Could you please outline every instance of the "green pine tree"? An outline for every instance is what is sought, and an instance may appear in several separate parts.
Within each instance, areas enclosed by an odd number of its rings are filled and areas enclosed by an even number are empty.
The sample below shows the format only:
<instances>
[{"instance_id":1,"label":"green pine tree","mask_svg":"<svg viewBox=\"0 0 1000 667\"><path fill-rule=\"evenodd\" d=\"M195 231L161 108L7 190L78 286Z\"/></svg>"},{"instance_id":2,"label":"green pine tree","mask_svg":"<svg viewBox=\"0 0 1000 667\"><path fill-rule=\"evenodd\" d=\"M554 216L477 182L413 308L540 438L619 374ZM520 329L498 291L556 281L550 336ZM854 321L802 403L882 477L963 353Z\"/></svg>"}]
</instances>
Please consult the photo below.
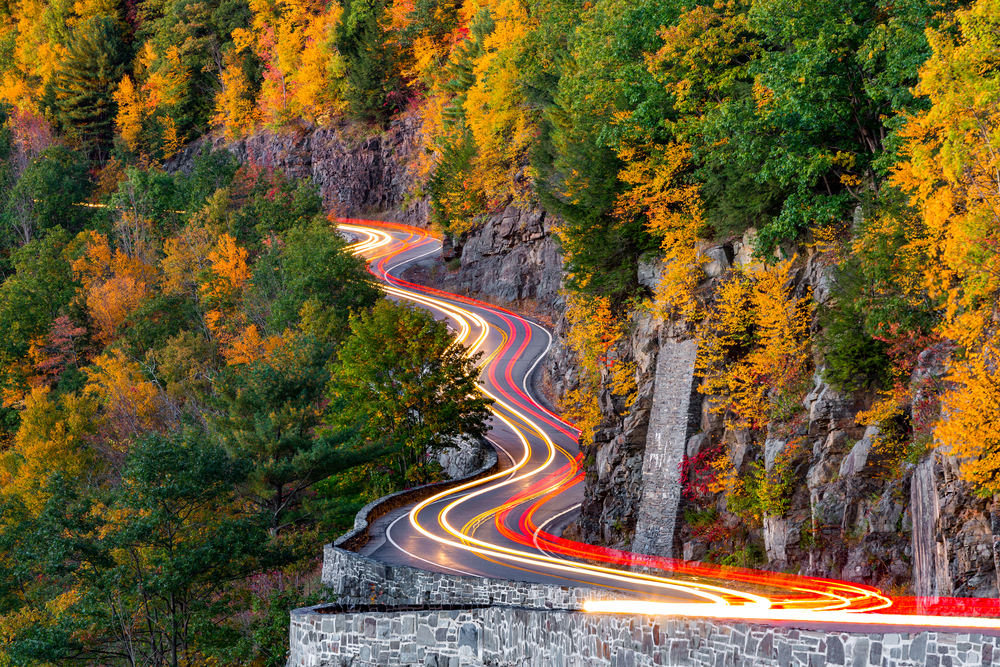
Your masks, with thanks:
<instances>
[{"instance_id":1,"label":"green pine tree","mask_svg":"<svg viewBox=\"0 0 1000 667\"><path fill-rule=\"evenodd\" d=\"M346 97L351 115L361 120L384 124L396 113L402 109L406 98L407 86L402 74L401 53L383 26L386 4L385 0L347 0L345 7L346 19L338 26L337 47L347 62L347 78L348 86Z\"/></svg>"},{"instance_id":2,"label":"green pine tree","mask_svg":"<svg viewBox=\"0 0 1000 667\"><path fill-rule=\"evenodd\" d=\"M111 17L96 17L77 27L70 45L68 54L53 81L49 96L55 115L63 130L89 148L93 157L99 160L106 155L113 142L113 123L117 110L113 94L131 59L131 48L118 21Z\"/></svg>"}]
</instances>

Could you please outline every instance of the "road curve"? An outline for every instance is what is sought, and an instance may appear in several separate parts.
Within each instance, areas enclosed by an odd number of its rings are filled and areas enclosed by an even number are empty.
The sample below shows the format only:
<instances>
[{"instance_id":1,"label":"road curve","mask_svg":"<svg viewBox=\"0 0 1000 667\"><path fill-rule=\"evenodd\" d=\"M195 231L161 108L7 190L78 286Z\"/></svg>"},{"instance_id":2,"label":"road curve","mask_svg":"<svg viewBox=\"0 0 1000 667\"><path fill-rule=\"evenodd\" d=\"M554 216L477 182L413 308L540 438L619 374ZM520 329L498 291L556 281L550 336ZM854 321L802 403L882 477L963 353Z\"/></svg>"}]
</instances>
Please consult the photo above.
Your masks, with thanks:
<instances>
[{"instance_id":1,"label":"road curve","mask_svg":"<svg viewBox=\"0 0 1000 667\"><path fill-rule=\"evenodd\" d=\"M440 243L422 229L390 223L337 218L341 230L356 239L351 251L365 257L390 298L414 301L444 319L471 353L482 352L480 389L495 401L489 438L506 462L504 471L429 498L395 520L387 530L385 543L369 555L383 562L409 565L432 571L562 585L601 587L637 593L641 601L589 603L589 610L634 613L677 614L776 622L807 621L818 625L959 628L994 631L1000 627L998 620L981 616L999 611L995 600L975 613L965 604L960 618L914 613L922 607L910 598L890 598L875 588L852 583L717 566L647 556L584 544L559 537L562 528L574 515L583 497L583 475L576 429L545 408L535 397L531 381L552 341L545 328L506 309L411 283L399 277L409 265L440 253Z\"/></svg>"}]
</instances>

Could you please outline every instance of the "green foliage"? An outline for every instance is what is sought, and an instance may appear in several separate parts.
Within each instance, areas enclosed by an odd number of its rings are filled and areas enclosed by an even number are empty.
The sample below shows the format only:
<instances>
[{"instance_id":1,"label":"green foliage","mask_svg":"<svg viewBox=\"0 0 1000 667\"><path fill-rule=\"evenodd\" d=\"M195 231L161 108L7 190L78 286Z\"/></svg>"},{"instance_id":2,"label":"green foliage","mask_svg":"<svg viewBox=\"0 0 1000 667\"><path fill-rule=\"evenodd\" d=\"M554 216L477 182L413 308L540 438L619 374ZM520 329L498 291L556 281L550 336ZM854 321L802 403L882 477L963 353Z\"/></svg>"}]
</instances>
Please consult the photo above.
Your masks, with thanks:
<instances>
[{"instance_id":1,"label":"green foliage","mask_svg":"<svg viewBox=\"0 0 1000 667\"><path fill-rule=\"evenodd\" d=\"M346 97L350 114L359 120L385 125L390 117L403 108L406 102L406 84L402 75L403 55L384 27L386 19L386 0L347 0L344 4L345 19L338 25L336 44L338 50L347 62L347 78L348 86Z\"/></svg>"},{"instance_id":2,"label":"green foliage","mask_svg":"<svg viewBox=\"0 0 1000 667\"><path fill-rule=\"evenodd\" d=\"M53 103L55 114L64 130L84 143L98 160L106 156L112 144L114 118L118 109L112 96L132 57L131 49L126 40L122 27L116 19L111 17L96 17L75 28L68 55L61 63L53 85Z\"/></svg>"},{"instance_id":3,"label":"green foliage","mask_svg":"<svg viewBox=\"0 0 1000 667\"><path fill-rule=\"evenodd\" d=\"M256 249L262 240L272 235L285 233L298 225L306 225L323 212L323 204L315 184L307 180L297 181L287 178L283 172L266 169L253 164L242 166L236 174L234 182L227 192L231 209L227 220L230 231L241 243ZM223 178L227 170L225 164L215 168Z\"/></svg>"},{"instance_id":4,"label":"green foliage","mask_svg":"<svg viewBox=\"0 0 1000 667\"><path fill-rule=\"evenodd\" d=\"M17 32L11 27L0 28L0 75L12 70L16 65L14 56ZM4 16L5 10L0 7L0 25L9 25ZM6 5L6 1L2 4Z\"/></svg>"},{"instance_id":5,"label":"green foliage","mask_svg":"<svg viewBox=\"0 0 1000 667\"><path fill-rule=\"evenodd\" d=\"M218 190L227 188L232 184L240 166L234 155L226 150L213 150L207 142L194 158L192 172L188 175L179 175L176 180L183 203L182 209L192 212L199 210Z\"/></svg>"},{"instance_id":6,"label":"green foliage","mask_svg":"<svg viewBox=\"0 0 1000 667\"><path fill-rule=\"evenodd\" d=\"M428 182L428 189L431 201L430 222L437 228L446 233L454 233L456 229L462 229L464 220L486 212L486 204L475 190L465 187L477 151L475 143L470 132L464 131L443 146L441 159Z\"/></svg>"},{"instance_id":7,"label":"green foliage","mask_svg":"<svg viewBox=\"0 0 1000 667\"><path fill-rule=\"evenodd\" d=\"M903 2L888 7L869 0L799 4L777 0L754 3L749 15L751 27L763 36L768 47L750 67L757 86L767 91L767 100L746 128L759 130L758 136L740 131L736 158L742 165L758 167L752 171L761 182L773 182L793 190L775 221L761 229L760 250L768 252L781 242L794 239L808 226L821 225L844 218L849 205L863 201L867 190L877 191L891 162L887 138L893 128L886 123L892 114L920 108L911 91L917 80L917 69L930 52L923 32L935 11L924 2Z\"/></svg>"},{"instance_id":8,"label":"green foliage","mask_svg":"<svg viewBox=\"0 0 1000 667\"><path fill-rule=\"evenodd\" d=\"M273 355L253 362L226 367L215 384L216 400L220 413L213 421L213 434L237 460L250 462L252 466L247 487L248 495L265 515L272 534L302 518L299 512L302 495L309 487L322 479L373 458L380 452L377 448L344 446L352 439L351 423L344 423L338 431L317 433L327 384L330 374L326 367L330 348L309 337L301 337L287 343Z\"/></svg>"},{"instance_id":9,"label":"green foliage","mask_svg":"<svg viewBox=\"0 0 1000 667\"><path fill-rule=\"evenodd\" d=\"M157 223L157 236L165 236L177 222L179 212L184 202L175 177L159 169L153 168L144 169L132 166L125 168L124 177L108 201L108 212L119 215L127 214L137 218L149 219Z\"/></svg>"},{"instance_id":10,"label":"green foliage","mask_svg":"<svg viewBox=\"0 0 1000 667\"><path fill-rule=\"evenodd\" d=\"M670 3L651 2L626 3L619 0L604 0L583 13L572 40L572 64L568 63L553 93L553 104L546 112L542 140L534 155L534 167L539 176L538 185L543 202L563 219L557 235L567 255L570 287L610 297L619 303L636 291L638 259L645 253L654 251L659 245L641 220L622 222L613 216L614 205L623 188L617 177L623 165L617 154L624 137L662 137L664 119L669 117L667 93L648 70L641 55L658 47L657 30L674 19L678 10Z\"/></svg>"},{"instance_id":11,"label":"green foliage","mask_svg":"<svg viewBox=\"0 0 1000 667\"><path fill-rule=\"evenodd\" d=\"M70 302L76 291L76 284L71 275L69 264L64 256L69 236L59 228L26 245L13 253L14 275L7 278L0 286L0 327L5 332L0 341L0 388L10 388L21 379L21 364L26 357L32 340L45 332L50 324Z\"/></svg>"},{"instance_id":12,"label":"green foliage","mask_svg":"<svg viewBox=\"0 0 1000 667\"><path fill-rule=\"evenodd\" d=\"M465 106L469 91L476 81L474 70L477 62L486 52L483 42L495 29L495 22L489 10L484 8L475 15L468 25L469 36L456 47L445 65L446 80L442 87L450 97L442 115L449 132L438 141L441 155L428 183L431 205L431 223L446 233L454 233L468 227L466 220L486 212L487 205L480 193L467 185L478 150L473 135L466 125L466 113Z\"/></svg>"},{"instance_id":13,"label":"green foliage","mask_svg":"<svg viewBox=\"0 0 1000 667\"><path fill-rule=\"evenodd\" d=\"M56 145L45 150L29 164L11 193L7 211L13 224L14 213L9 207L19 201L31 203L24 212L29 219L18 221L19 225L30 225L31 230L21 229L14 233L28 239L41 232L58 226L74 234L82 230L92 216L92 209L83 206L91 192L92 186L88 173L88 164L85 155L64 146Z\"/></svg>"},{"instance_id":14,"label":"green foliage","mask_svg":"<svg viewBox=\"0 0 1000 667\"><path fill-rule=\"evenodd\" d=\"M74 239L62 226L45 229L10 255L10 271L0 285L0 390L9 406L0 412L0 438L5 474L23 474L30 493L11 483L0 493L0 617L29 619L8 631L3 649L15 664L62 664L71 660L104 664L281 664L286 656L288 608L319 600L306 585L260 585L262 574L295 561L297 570L314 569L317 541L355 504L356 488L331 500L310 491L316 484L386 455L384 441L358 438L352 424L335 430L324 427L332 355L349 331L350 317L375 305L382 294L363 263L324 218L316 188L252 166L239 170L227 152L201 154L190 176L170 175L155 167L114 165L101 176L102 208L76 207L91 188L80 156L58 144L26 167L18 187L32 189L35 208L52 224L89 228ZM82 475L59 462L71 461L82 446L93 458ZM102 335L88 335L103 321L110 322ZM10 151L9 134L3 134L0 149ZM242 234L246 244L233 243L232 232ZM72 219L95 210L94 219Z\"/></svg>"},{"instance_id":15,"label":"green foliage","mask_svg":"<svg viewBox=\"0 0 1000 667\"><path fill-rule=\"evenodd\" d=\"M701 157L704 166L696 173L703 180L702 193L705 205L706 235L721 239L742 235L750 226L768 230L772 229L771 222L780 212L786 193L776 182L760 182L752 173L745 170L733 159L732 150L727 147L716 147L704 151Z\"/></svg>"},{"instance_id":16,"label":"green foliage","mask_svg":"<svg viewBox=\"0 0 1000 667\"><path fill-rule=\"evenodd\" d=\"M758 526L765 517L782 517L788 509L792 495L796 489L795 483L803 451L801 444L790 443L776 458L769 472L762 461L752 462L749 471L740 477L727 497L727 509L749 523Z\"/></svg>"},{"instance_id":17,"label":"green foliage","mask_svg":"<svg viewBox=\"0 0 1000 667\"><path fill-rule=\"evenodd\" d=\"M283 667L287 664L289 644L289 611L330 601L332 596L329 589L324 586L315 586L316 590L309 590L309 581L290 581L279 573L265 578L259 577L251 583L253 596L250 611L255 617L249 635L241 639L234 652L255 667ZM270 582L277 578L277 586Z\"/></svg>"},{"instance_id":18,"label":"green foliage","mask_svg":"<svg viewBox=\"0 0 1000 667\"><path fill-rule=\"evenodd\" d=\"M865 389L871 386L886 386L891 379L892 364L887 352L888 344L871 337L864 325L866 313L861 305L849 298L855 281L842 279L838 284L837 307L823 307L820 311L820 323L823 328L819 341L823 347L826 366L823 375L824 379L839 391L848 392Z\"/></svg>"},{"instance_id":19,"label":"green foliage","mask_svg":"<svg viewBox=\"0 0 1000 667\"><path fill-rule=\"evenodd\" d=\"M490 401L481 397L476 386L478 374L474 358L468 357L464 348L455 342L444 323L437 321L425 310L384 300L377 304L371 314L362 314L351 318L351 334L338 352L339 362L333 365L329 391L332 407L327 422L336 429L358 424L361 438L370 443L383 443L393 454L399 483L407 486L426 481L430 452L452 445L461 437L481 438L486 435Z\"/></svg>"},{"instance_id":20,"label":"green foliage","mask_svg":"<svg viewBox=\"0 0 1000 667\"><path fill-rule=\"evenodd\" d=\"M120 661L125 664L170 665L195 661L234 642L236 635L231 619L231 583L280 563L280 555L271 549L260 518L234 510L235 489L246 476L246 466L193 432L169 437L149 436L136 443L129 452L120 483L106 489L79 487L57 478L50 483L51 499L38 519L26 519L6 531L17 531L16 552L26 565L17 573L36 596L45 621L23 629L7 647L15 663L78 660ZM52 602L53 589L34 585L30 578L40 574L71 588L75 592L62 602Z\"/></svg>"},{"instance_id":21,"label":"green foliage","mask_svg":"<svg viewBox=\"0 0 1000 667\"><path fill-rule=\"evenodd\" d=\"M818 340L826 361L825 378L838 389L849 392L871 387L888 388L895 378L897 362L913 363L898 357L911 355L905 340L918 340L930 332L939 306L928 294L919 277L920 267L928 259L912 252L912 244L926 233L910 213L886 196L881 201L881 213L863 221L855 231L856 238L851 242L851 252L835 271L829 302L820 310L821 333Z\"/></svg>"},{"instance_id":22,"label":"green foliage","mask_svg":"<svg viewBox=\"0 0 1000 667\"><path fill-rule=\"evenodd\" d=\"M14 151L12 132L9 124L11 107L6 104L0 103L0 194L6 199L9 195L8 191L14 185L15 177L11 157Z\"/></svg>"},{"instance_id":23,"label":"green foliage","mask_svg":"<svg viewBox=\"0 0 1000 667\"><path fill-rule=\"evenodd\" d=\"M706 509L698 509L691 507L686 507L683 512L684 516L684 522L688 525L694 528L703 528L712 525L718 520L719 516L718 510L714 507Z\"/></svg>"},{"instance_id":24,"label":"green foliage","mask_svg":"<svg viewBox=\"0 0 1000 667\"><path fill-rule=\"evenodd\" d=\"M766 257L772 254L781 243L796 241L807 229L833 225L845 217L850 196L846 193L831 195L814 193L805 188L801 188L786 198L778 215L761 229L756 239L754 250L759 256Z\"/></svg>"},{"instance_id":25,"label":"green foliage","mask_svg":"<svg viewBox=\"0 0 1000 667\"><path fill-rule=\"evenodd\" d=\"M151 352L162 349L167 345L169 340L179 334L196 326L199 314L196 305L188 295L169 295L157 294L139 305L126 319L124 338L124 343L135 358L143 358Z\"/></svg>"},{"instance_id":26,"label":"green foliage","mask_svg":"<svg viewBox=\"0 0 1000 667\"><path fill-rule=\"evenodd\" d=\"M312 332L328 340L341 340L347 336L349 315L372 307L381 295L381 291L367 270L364 260L346 250L347 243L325 220L319 218L309 223L294 227L286 233L282 242L272 241L256 264L252 278L252 289L248 292L246 310L262 330L278 334L285 330L302 324L304 317Z\"/></svg>"},{"instance_id":27,"label":"green foliage","mask_svg":"<svg viewBox=\"0 0 1000 667\"><path fill-rule=\"evenodd\" d=\"M743 547L734 549L729 552L719 560L719 564L732 567L753 568L757 567L767 562L766 554L763 548L758 544L751 542L747 542Z\"/></svg>"}]
</instances>

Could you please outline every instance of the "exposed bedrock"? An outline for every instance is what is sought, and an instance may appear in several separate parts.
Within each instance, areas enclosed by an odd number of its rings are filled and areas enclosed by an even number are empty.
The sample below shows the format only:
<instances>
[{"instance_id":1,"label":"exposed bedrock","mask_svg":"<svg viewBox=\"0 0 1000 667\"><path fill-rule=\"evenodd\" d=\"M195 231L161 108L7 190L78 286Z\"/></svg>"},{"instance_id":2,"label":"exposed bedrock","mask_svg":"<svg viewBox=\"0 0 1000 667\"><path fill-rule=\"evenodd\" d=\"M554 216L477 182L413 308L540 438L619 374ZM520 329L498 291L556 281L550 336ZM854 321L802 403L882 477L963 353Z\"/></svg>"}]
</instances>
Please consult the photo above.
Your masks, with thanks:
<instances>
[{"instance_id":1,"label":"exposed bedrock","mask_svg":"<svg viewBox=\"0 0 1000 667\"><path fill-rule=\"evenodd\" d=\"M552 235L553 218L538 206L510 204L498 212L480 218L469 231L456 238L445 238L442 256L411 272L409 278L460 294L470 295L506 306L512 306L528 314L540 316L547 321L555 319L562 310L562 300L559 293L562 279L563 258Z\"/></svg>"},{"instance_id":2,"label":"exposed bedrock","mask_svg":"<svg viewBox=\"0 0 1000 667\"><path fill-rule=\"evenodd\" d=\"M787 512L764 518L748 535L770 568L847 579L928 596L996 596L1000 517L991 499L976 497L958 475L959 462L933 447L916 465L904 464L898 473L888 477L880 458L877 428L854 422L866 402L838 394L817 372L795 424L778 424L757 437L728 425L711 408L716 399L696 391L700 379L692 372L697 341L685 323L665 323L650 313L634 313L619 351L622 359L636 364L637 398L628 410L606 392L599 398L604 420L585 452L585 498L578 518L567 530L567 536L597 544L693 559L719 557L720 545L686 523L679 460L722 446L734 469L744 472L757 460L768 470L793 443L804 448ZM233 152L239 159L314 178L328 207L339 214L382 218L427 227L428 205L413 169L421 141L419 123L409 118L396 121L386 132L363 132L346 125L262 133L233 143L207 137L185 149L165 166L170 170L188 170L204 142ZM561 294L563 259L553 236L554 218L538 206L512 204L478 220L464 236L446 240L443 256L428 260L409 277L508 306L551 323L557 335L544 367L546 394L556 403L577 384L577 359L565 345L566 323ZM752 267L750 232L741 240L703 247L705 279L699 291L708 296L733 269ZM825 257L808 250L793 277L797 296L810 290L817 301L829 299L833 276ZM934 347L921 354L913 379L916 384L947 374L948 348ZM663 267L651 261L640 265L638 282L653 288ZM715 505L724 518L727 499L721 495Z\"/></svg>"},{"instance_id":3,"label":"exposed bedrock","mask_svg":"<svg viewBox=\"0 0 1000 667\"><path fill-rule=\"evenodd\" d=\"M427 226L428 208L426 198L412 194L420 189L413 168L420 142L420 125L414 117L395 120L386 131L365 130L349 124L319 127L304 127L260 132L250 137L230 142L221 137L209 135L187 146L164 165L168 171L189 171L193 166L195 156L208 144L215 150L226 149L242 161L280 169L295 178L312 177L328 209L342 216L372 216L420 226Z\"/></svg>"},{"instance_id":4,"label":"exposed bedrock","mask_svg":"<svg viewBox=\"0 0 1000 667\"><path fill-rule=\"evenodd\" d=\"M636 361L637 401L625 412L610 399L601 401L605 421L585 453L586 489L580 517L568 529L568 536L585 541L652 554L698 560L725 557L735 548L710 531L685 522L685 510L698 510L682 497L681 459L714 449L727 456L733 469L745 474L755 462L772 472L777 459L792 446L801 448L786 511L776 516L764 516L759 525L750 528L747 539L757 550L759 567L868 583L896 592L932 596L997 596L997 570L1000 518L991 499L978 498L958 474L959 462L932 447L920 462L887 470L878 427L856 423L855 415L867 405L864 398L843 396L822 379L822 360L796 419L755 436L730 425L711 409L716 399L696 391L700 379L693 373L695 341L683 323L665 323L647 314L635 315L619 351L623 359ZM709 260L701 292L710 294L731 269L750 264L747 238L730 245L702 249ZM794 276L796 295L811 291L818 301L829 297L832 273L821 255L809 254ZM939 344L921 354L912 380L916 384L946 375L949 350ZM559 394L574 386L573 358L565 353L548 361L551 375L562 379L555 385ZM654 287L661 269L654 263L641 266L639 281ZM727 496L719 492L714 505L722 522L739 523L727 510Z\"/></svg>"}]
</instances>

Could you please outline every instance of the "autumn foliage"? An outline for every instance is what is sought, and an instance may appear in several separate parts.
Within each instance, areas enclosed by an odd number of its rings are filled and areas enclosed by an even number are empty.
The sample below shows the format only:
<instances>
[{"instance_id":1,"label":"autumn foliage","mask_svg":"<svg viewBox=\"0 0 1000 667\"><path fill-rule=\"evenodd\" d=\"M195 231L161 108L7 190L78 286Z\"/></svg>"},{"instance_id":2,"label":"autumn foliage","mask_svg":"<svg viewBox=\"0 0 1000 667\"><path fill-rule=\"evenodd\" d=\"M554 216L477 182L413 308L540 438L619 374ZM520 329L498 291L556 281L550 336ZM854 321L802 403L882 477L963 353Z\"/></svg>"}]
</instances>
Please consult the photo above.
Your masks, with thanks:
<instances>
[{"instance_id":1,"label":"autumn foliage","mask_svg":"<svg viewBox=\"0 0 1000 667\"><path fill-rule=\"evenodd\" d=\"M593 443L595 431L600 427L602 419L602 402L612 401L614 395L621 404L621 411L626 410L636 398L635 364L621 358L618 347L625 337L626 323L615 315L607 298L572 295L568 299L566 317L571 327L567 341L570 348L577 356L579 373L565 398L566 413L581 431L581 444L588 445ZM603 391L609 392L602 400Z\"/></svg>"},{"instance_id":2,"label":"autumn foliage","mask_svg":"<svg viewBox=\"0 0 1000 667\"><path fill-rule=\"evenodd\" d=\"M996 249L1000 227L1000 75L997 71L998 32L1000 28L1000 3L984 0L954 14L955 32L930 30L927 35L935 52L922 68L918 93L929 101L928 110L908 118L903 134L906 138L905 159L897 166L893 180L909 195L911 205L919 211L927 232L924 250L929 265L923 274L927 292L938 299L944 309L938 333L958 347L948 380L955 386L943 399L943 418L934 434L949 451L963 459L963 474L986 495L1000 490L1000 436L996 430L1000 390L997 361L997 297L1000 292Z\"/></svg>"},{"instance_id":3,"label":"autumn foliage","mask_svg":"<svg viewBox=\"0 0 1000 667\"><path fill-rule=\"evenodd\" d=\"M699 351L698 368L705 379L699 389L702 393L722 398L713 404L713 410L722 413L729 424L742 428L763 429L775 417L795 410L811 381L811 350L809 336L813 307L809 293L798 297L791 292L790 273L795 262L793 258L779 264L744 274L736 273L720 286L716 304L702 326L702 346Z\"/></svg>"},{"instance_id":4,"label":"autumn foliage","mask_svg":"<svg viewBox=\"0 0 1000 667\"><path fill-rule=\"evenodd\" d=\"M254 606L265 602L273 592L244 590L251 578L276 569L301 574L313 566L277 543L284 538L310 540L320 522L302 504L315 501L314 484L374 458L371 449L350 441L351 428L320 436L331 355L346 335L349 317L377 302L381 291L324 216L314 190L256 165L241 170L226 156L201 156L193 176L171 176L154 167L108 165L101 174L100 223L74 234L58 227L28 241L13 254L13 273L0 284L0 310L5 326L2 381L4 445L0 455L0 533L5 541L2 561L25 563L15 578L20 589L0 606L0 661L20 662L26 654L60 662L65 641L38 641L31 633L45 627L55 637L74 636L72 651L145 665L171 664L171 654L189 664L208 661L259 666L260 653L284 656L284 647L262 646L244 633L246 619L265 622ZM44 151L46 134L18 128L25 152ZM72 559L94 558L88 568L71 567L73 577L60 574ZM187 556L199 550L204 559L192 570ZM208 635L197 628L210 620L218 629ZM148 580L172 571L152 590ZM41 545L59 545L46 555L35 551ZM282 600L302 600L298 587Z\"/></svg>"}]
</instances>

